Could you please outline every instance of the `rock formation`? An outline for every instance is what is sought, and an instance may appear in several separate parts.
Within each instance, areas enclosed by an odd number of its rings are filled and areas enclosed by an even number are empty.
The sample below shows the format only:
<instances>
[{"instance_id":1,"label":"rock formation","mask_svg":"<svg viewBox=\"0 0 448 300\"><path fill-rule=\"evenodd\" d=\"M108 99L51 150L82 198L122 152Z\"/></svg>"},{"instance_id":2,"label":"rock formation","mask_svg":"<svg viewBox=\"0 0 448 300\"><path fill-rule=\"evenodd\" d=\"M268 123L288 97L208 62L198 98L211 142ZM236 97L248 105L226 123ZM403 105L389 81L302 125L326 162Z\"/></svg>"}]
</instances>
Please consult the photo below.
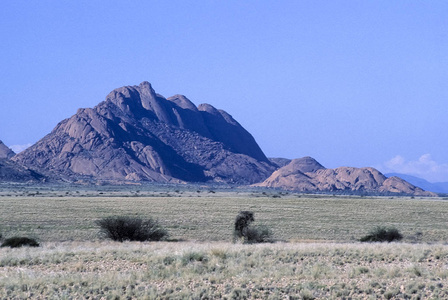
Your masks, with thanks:
<instances>
[{"instance_id":1,"label":"rock formation","mask_svg":"<svg viewBox=\"0 0 448 300\"><path fill-rule=\"evenodd\" d=\"M9 159L11 158L16 154L9 148L8 148L0 139L0 159L3 158Z\"/></svg>"},{"instance_id":2,"label":"rock formation","mask_svg":"<svg viewBox=\"0 0 448 300\"><path fill-rule=\"evenodd\" d=\"M144 82L137 86L126 86L112 91L105 100L93 108L79 109L75 115L59 123L54 130L34 145L13 157L15 161L52 177L71 180L140 181L173 182L197 182L210 181L243 184L259 182L265 179L274 171L275 167L266 157L253 138L242 126L227 113L208 104L196 106L184 96L176 95L167 99L156 93L148 82Z\"/></svg>"},{"instance_id":3,"label":"rock formation","mask_svg":"<svg viewBox=\"0 0 448 300\"><path fill-rule=\"evenodd\" d=\"M287 165L277 170L268 178L264 182L254 185L257 186L267 187L306 192L351 192L381 194L404 194L420 196L437 196L434 193L425 191L409 183L398 177L393 177L387 178L377 170L373 168L364 168L342 167L334 169L326 169L310 156L298 159L294 159Z\"/></svg>"}]
</instances>

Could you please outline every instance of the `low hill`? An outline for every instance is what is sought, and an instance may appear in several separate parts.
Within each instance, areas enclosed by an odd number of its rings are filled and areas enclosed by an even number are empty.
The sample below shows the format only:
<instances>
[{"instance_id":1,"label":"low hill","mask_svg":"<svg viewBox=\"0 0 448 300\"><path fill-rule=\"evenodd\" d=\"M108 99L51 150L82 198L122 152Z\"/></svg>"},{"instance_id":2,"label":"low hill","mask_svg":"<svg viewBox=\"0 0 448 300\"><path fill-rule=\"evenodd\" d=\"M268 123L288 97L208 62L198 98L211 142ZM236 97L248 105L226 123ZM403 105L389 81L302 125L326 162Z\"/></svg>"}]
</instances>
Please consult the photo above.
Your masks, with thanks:
<instances>
[{"instance_id":1,"label":"low hill","mask_svg":"<svg viewBox=\"0 0 448 300\"><path fill-rule=\"evenodd\" d=\"M326 169L314 159L310 157L305 157L298 159L294 159L287 165L277 170L268 178L264 182L254 185L256 186L278 188L297 191L308 192L350 192L380 194L403 194L419 196L436 196L436 194L426 191L409 183L398 177L392 177L388 178L373 168L364 168L342 167L334 169Z\"/></svg>"}]
</instances>

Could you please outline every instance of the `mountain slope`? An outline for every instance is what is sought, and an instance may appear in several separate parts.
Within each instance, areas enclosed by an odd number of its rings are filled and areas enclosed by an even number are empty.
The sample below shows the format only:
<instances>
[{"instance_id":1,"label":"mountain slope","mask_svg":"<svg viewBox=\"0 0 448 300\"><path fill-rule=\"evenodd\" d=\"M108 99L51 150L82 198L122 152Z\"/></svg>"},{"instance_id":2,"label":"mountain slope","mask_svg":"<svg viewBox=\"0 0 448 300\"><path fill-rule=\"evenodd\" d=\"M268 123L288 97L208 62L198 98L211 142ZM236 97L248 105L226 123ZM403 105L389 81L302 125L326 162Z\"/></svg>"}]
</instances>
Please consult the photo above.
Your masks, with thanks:
<instances>
[{"instance_id":1,"label":"mountain slope","mask_svg":"<svg viewBox=\"0 0 448 300\"><path fill-rule=\"evenodd\" d=\"M184 96L176 95L167 99L156 93L148 82L144 82L137 86L128 86L116 89L94 108L80 109L74 116L59 123L53 131L34 145L14 157L15 161L56 178L121 181L125 180L167 182L195 182L211 180L221 182L244 184L262 181L270 175L275 168L265 156L251 135L235 120L228 114L207 104L196 106Z\"/></svg>"},{"instance_id":2,"label":"mountain slope","mask_svg":"<svg viewBox=\"0 0 448 300\"><path fill-rule=\"evenodd\" d=\"M21 166L15 162L9 159L4 158L0 158L0 182L40 182L45 180L45 177L38 173L34 171Z\"/></svg>"},{"instance_id":3,"label":"mountain slope","mask_svg":"<svg viewBox=\"0 0 448 300\"><path fill-rule=\"evenodd\" d=\"M0 140L0 160L1 158L5 158L7 159L11 158L16 154L9 148Z\"/></svg>"},{"instance_id":4,"label":"mountain slope","mask_svg":"<svg viewBox=\"0 0 448 300\"><path fill-rule=\"evenodd\" d=\"M264 182L254 185L257 186L279 188L298 191L309 192L344 192L362 192L384 194L394 193L421 196L435 196L435 193L427 192L397 177L393 177L387 178L377 170L373 168L364 168L342 167L334 169L326 169L310 156L298 159L294 159L287 165L277 170L268 178Z\"/></svg>"}]
</instances>

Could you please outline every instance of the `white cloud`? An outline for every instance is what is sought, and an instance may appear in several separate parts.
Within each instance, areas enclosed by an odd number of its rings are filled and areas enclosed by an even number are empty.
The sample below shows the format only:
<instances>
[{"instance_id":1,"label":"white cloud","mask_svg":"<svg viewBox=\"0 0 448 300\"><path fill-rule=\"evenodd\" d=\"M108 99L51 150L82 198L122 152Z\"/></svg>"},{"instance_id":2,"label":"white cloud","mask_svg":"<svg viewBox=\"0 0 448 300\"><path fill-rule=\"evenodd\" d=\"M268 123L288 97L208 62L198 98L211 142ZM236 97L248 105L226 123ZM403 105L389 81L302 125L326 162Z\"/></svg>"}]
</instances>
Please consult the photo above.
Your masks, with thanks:
<instances>
[{"instance_id":1,"label":"white cloud","mask_svg":"<svg viewBox=\"0 0 448 300\"><path fill-rule=\"evenodd\" d=\"M406 160L403 156L398 155L386 162L378 168L384 173L388 173L392 172L406 174L415 176L426 179L431 182L448 182L448 164L439 163L433 160L430 154L424 154L417 160Z\"/></svg>"},{"instance_id":2,"label":"white cloud","mask_svg":"<svg viewBox=\"0 0 448 300\"><path fill-rule=\"evenodd\" d=\"M14 145L10 146L10 150L11 148L16 154L21 152L31 146L33 145L30 143L22 145Z\"/></svg>"}]
</instances>

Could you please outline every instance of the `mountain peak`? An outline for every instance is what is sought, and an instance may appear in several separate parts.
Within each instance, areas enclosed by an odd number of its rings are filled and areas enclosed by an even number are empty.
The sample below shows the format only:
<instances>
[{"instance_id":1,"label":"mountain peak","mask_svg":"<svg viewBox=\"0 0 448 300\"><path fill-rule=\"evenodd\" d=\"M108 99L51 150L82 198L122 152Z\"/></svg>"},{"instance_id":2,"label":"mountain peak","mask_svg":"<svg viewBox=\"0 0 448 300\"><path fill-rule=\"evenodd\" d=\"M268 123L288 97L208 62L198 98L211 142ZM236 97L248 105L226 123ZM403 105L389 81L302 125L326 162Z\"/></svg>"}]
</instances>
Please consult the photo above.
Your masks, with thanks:
<instances>
[{"instance_id":1,"label":"mountain peak","mask_svg":"<svg viewBox=\"0 0 448 300\"><path fill-rule=\"evenodd\" d=\"M153 90L151 83L148 82L148 81L144 81L140 83L139 86L140 88L144 89Z\"/></svg>"},{"instance_id":2,"label":"mountain peak","mask_svg":"<svg viewBox=\"0 0 448 300\"><path fill-rule=\"evenodd\" d=\"M313 158L309 156L307 156L302 158L296 159L294 159L290 162L289 167L300 171L304 173L310 172L314 172L320 169L325 169L318 161Z\"/></svg>"}]
</instances>

